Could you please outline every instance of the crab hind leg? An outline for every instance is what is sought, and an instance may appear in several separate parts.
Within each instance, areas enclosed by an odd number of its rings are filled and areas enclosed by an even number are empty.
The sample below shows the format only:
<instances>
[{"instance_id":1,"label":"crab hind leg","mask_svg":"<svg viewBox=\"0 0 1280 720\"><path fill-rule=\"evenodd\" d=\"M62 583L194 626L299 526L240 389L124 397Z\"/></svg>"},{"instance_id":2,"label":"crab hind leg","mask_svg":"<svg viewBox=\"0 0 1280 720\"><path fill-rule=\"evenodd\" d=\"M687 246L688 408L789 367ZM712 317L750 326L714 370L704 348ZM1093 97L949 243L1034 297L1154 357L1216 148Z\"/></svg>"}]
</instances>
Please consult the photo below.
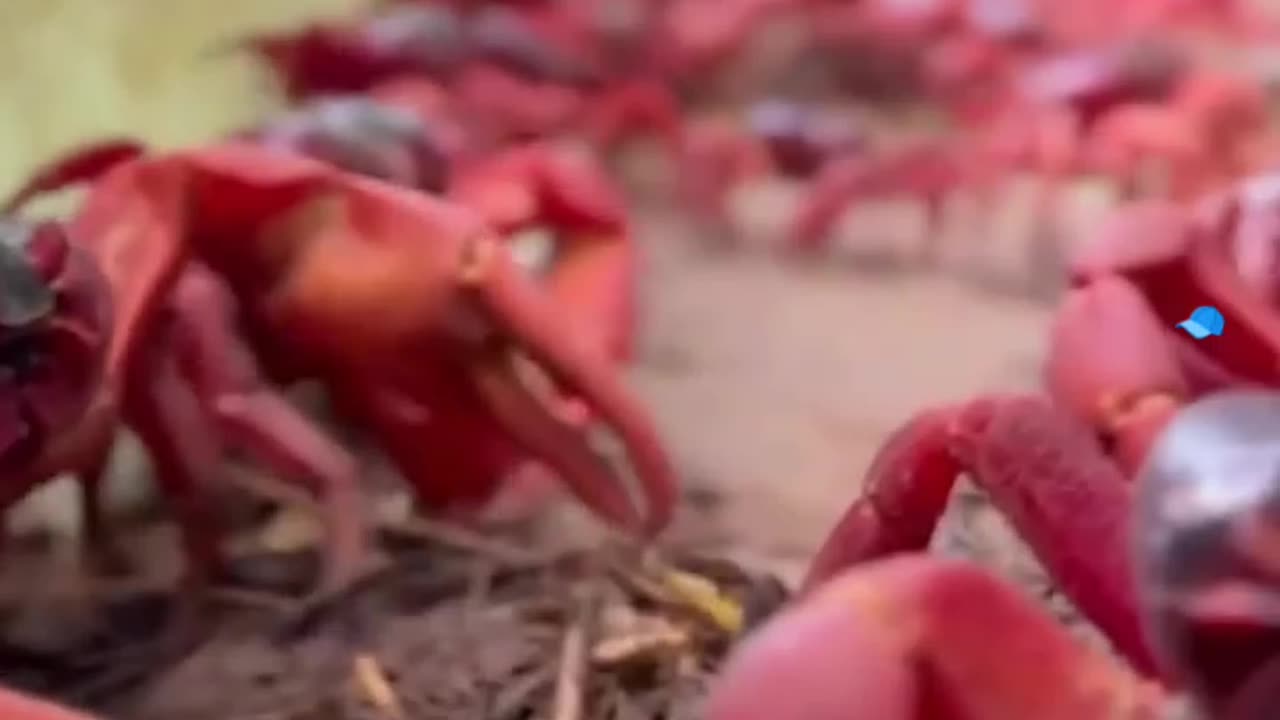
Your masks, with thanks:
<instances>
[{"instance_id":1,"label":"crab hind leg","mask_svg":"<svg viewBox=\"0 0 1280 720\"><path fill-rule=\"evenodd\" d=\"M329 535L325 566L316 592L321 596L339 593L355 578L366 546L356 458L322 432L263 379L256 362L232 329L233 299L210 271L195 264L185 271L175 291L177 342L185 370L221 437L259 457L287 481L296 483L319 499Z\"/></svg>"},{"instance_id":2,"label":"crab hind leg","mask_svg":"<svg viewBox=\"0 0 1280 720\"><path fill-rule=\"evenodd\" d=\"M546 281L547 290L579 324L580 328L614 360L621 362L630 359L635 318L634 292L637 257L627 218L625 205L614 189L611 179L602 169L589 162L580 164L568 158L559 158L542 155L539 177L541 199L552 224L564 234L562 255L555 260Z\"/></svg>"},{"instance_id":3,"label":"crab hind leg","mask_svg":"<svg viewBox=\"0 0 1280 720\"><path fill-rule=\"evenodd\" d=\"M847 511L827 538L810 565L803 587L808 593L845 568L894 553L920 551L927 548L939 522L961 469L947 444L951 411L942 410L918 415L894 432L877 454L867 472L863 493Z\"/></svg>"},{"instance_id":4,"label":"crab hind leg","mask_svg":"<svg viewBox=\"0 0 1280 720\"><path fill-rule=\"evenodd\" d=\"M1042 397L989 396L956 408L923 415L909 422L875 458L866 482L867 494L850 508L820 552L805 584L809 592L843 568L892 553L925 549L958 473L965 470L1015 528L1068 597L1139 667L1150 670L1153 664L1139 629L1128 553L1131 487L1084 426L1063 414ZM1100 553L1097 548L1111 548L1114 552Z\"/></svg>"},{"instance_id":5,"label":"crab hind leg","mask_svg":"<svg viewBox=\"0 0 1280 720\"><path fill-rule=\"evenodd\" d=\"M837 222L849 206L869 192L872 184L878 179L874 165L867 157L856 155L851 157L834 159L820 173L809 188L792 221L784 241L786 249L794 253L812 254L825 248L830 241Z\"/></svg>"},{"instance_id":6,"label":"crab hind leg","mask_svg":"<svg viewBox=\"0 0 1280 720\"><path fill-rule=\"evenodd\" d=\"M1088 717L1154 717L1162 698L1105 656L1080 645L1029 599L968 562L912 555L880 561L846 572L817 594L772 621L735 652L711 694L707 716L711 720L747 720L801 717L811 720L844 720L851 718L966 720L1074 719Z\"/></svg>"},{"instance_id":7,"label":"crab hind leg","mask_svg":"<svg viewBox=\"0 0 1280 720\"><path fill-rule=\"evenodd\" d=\"M177 517L187 556L187 563L182 584L189 591L188 600L194 599L210 585L221 561L219 546L221 531L208 494L214 483L213 475L219 464L219 455L208 420L189 386L183 381L177 359L165 337L139 352L125 384L124 417L138 435L151 456L156 481L163 496Z\"/></svg>"},{"instance_id":8,"label":"crab hind leg","mask_svg":"<svg viewBox=\"0 0 1280 720\"><path fill-rule=\"evenodd\" d=\"M1140 631L1129 547L1133 488L1087 427L1067 415L1042 397L991 397L968 406L956 420L951 446L978 485L1024 540L1061 590L1140 671L1154 672L1154 661Z\"/></svg>"},{"instance_id":9,"label":"crab hind leg","mask_svg":"<svg viewBox=\"0 0 1280 720\"><path fill-rule=\"evenodd\" d=\"M519 270L496 242L479 245L471 279L480 307L510 344L489 348L475 365L476 382L511 432L532 447L561 474L571 490L602 515L649 535L666 526L674 509L677 484L675 471L648 413L623 385L617 369L600 350L591 347L578 336L565 330L554 301L545 295ZM641 521L609 466L590 448L585 431L558 418L518 377L511 350L518 350L535 362L566 395L579 399L614 432L626 450L646 501L647 516Z\"/></svg>"}]
</instances>

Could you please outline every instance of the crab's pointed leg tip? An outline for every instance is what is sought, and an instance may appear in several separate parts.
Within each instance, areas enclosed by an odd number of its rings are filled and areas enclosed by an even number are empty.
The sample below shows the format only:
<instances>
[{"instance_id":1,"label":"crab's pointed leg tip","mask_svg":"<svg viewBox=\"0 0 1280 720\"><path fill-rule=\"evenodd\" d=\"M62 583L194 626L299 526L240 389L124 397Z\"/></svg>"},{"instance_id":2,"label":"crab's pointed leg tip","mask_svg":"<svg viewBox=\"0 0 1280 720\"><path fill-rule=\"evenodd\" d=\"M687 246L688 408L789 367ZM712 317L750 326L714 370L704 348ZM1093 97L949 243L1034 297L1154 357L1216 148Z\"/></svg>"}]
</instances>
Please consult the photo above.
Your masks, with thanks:
<instances>
[{"instance_id":1,"label":"crab's pointed leg tip","mask_svg":"<svg viewBox=\"0 0 1280 720\"><path fill-rule=\"evenodd\" d=\"M784 613L745 641L732 657L714 688L707 706L707 720L776 720L780 718L804 718L808 720L848 720L855 711L862 717L897 720L915 717L913 705L913 681L909 664L901 661L881 638L873 637L849 603L811 602Z\"/></svg>"}]
</instances>

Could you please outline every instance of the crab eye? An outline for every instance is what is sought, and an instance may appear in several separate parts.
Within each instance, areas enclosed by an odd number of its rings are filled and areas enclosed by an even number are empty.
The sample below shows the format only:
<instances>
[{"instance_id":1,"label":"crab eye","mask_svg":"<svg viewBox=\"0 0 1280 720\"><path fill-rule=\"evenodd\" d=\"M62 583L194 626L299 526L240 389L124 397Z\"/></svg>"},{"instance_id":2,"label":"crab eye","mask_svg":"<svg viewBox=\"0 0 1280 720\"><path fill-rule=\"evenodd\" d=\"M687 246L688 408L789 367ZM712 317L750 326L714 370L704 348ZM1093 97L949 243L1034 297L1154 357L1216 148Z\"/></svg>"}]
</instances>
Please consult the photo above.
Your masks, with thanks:
<instances>
[{"instance_id":1,"label":"crab eye","mask_svg":"<svg viewBox=\"0 0 1280 720\"><path fill-rule=\"evenodd\" d=\"M1258 693L1275 693L1274 676L1280 663L1280 394L1263 391L1230 391L1201 400L1179 414L1156 443L1139 478L1135 540L1136 564L1144 621L1150 642L1168 671L1187 683L1211 709L1236 708L1259 701ZM1221 717L1253 717L1227 713Z\"/></svg>"},{"instance_id":2,"label":"crab eye","mask_svg":"<svg viewBox=\"0 0 1280 720\"><path fill-rule=\"evenodd\" d=\"M33 226L15 221L0 222L0 328L19 328L30 325L51 313L55 306L55 295L48 283L65 260L65 246L60 253L55 234L60 235L55 226Z\"/></svg>"}]
</instances>

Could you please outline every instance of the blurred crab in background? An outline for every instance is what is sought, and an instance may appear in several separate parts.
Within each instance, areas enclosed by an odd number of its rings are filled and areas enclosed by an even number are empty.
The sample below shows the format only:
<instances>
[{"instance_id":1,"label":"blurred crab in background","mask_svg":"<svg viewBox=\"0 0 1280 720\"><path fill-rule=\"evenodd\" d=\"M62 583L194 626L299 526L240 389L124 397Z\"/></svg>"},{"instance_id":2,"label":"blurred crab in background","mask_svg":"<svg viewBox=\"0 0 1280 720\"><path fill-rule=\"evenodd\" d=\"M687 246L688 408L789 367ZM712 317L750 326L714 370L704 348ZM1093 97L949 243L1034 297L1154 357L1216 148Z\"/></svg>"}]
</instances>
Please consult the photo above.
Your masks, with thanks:
<instances>
[{"instance_id":1,"label":"blurred crab in background","mask_svg":"<svg viewBox=\"0 0 1280 720\"><path fill-rule=\"evenodd\" d=\"M638 134L654 134L674 152L680 143L680 111L676 99L647 71L611 62L607 39L564 8L522 8L495 6L469 11L432 4L406 3L393 5L366 20L338 25L313 25L297 32L252 37L244 42L264 59L293 101L325 94L370 92L378 83L404 77L432 80L451 95L461 114L487 128L494 142L544 137L579 129L599 147L606 150Z\"/></svg>"},{"instance_id":2,"label":"blurred crab in background","mask_svg":"<svg viewBox=\"0 0 1280 720\"><path fill-rule=\"evenodd\" d=\"M562 307L512 262L506 245L479 217L456 204L347 173L292 153L239 140L206 148L140 158L120 164L90 186L90 193L73 226L88 247L117 241L148 258L129 267L149 297L164 297L190 267L202 266L239 302L238 324L272 379L322 379L343 416L369 428L428 509L472 513L493 497L507 474L533 460L545 463L595 512L626 530L648 535L666 525L674 502L675 477L646 412L623 387L611 359L581 328L565 327ZM614 429L633 460L648 512L637 510L615 472L587 443L587 414ZM394 154L400 126L390 122L391 135L338 136L391 168L411 155Z\"/></svg>"},{"instance_id":3,"label":"blurred crab in background","mask_svg":"<svg viewBox=\"0 0 1280 720\"><path fill-rule=\"evenodd\" d=\"M1223 73L1190 67L1175 49L1155 43L1128 44L1053 56L1029 65L1019 77L1017 88L1005 101L993 104L977 137L989 175L1005 174L1019 168L1033 172L1041 179L1044 207L1049 208L1061 183L1073 175L1098 172L1113 180L1124 195L1132 196L1140 190L1184 200L1198 196L1244 175L1249 169L1246 159L1265 137L1266 98L1258 84ZM1143 175L1154 167L1163 171L1164 188L1141 188Z\"/></svg>"},{"instance_id":4,"label":"blurred crab in background","mask_svg":"<svg viewBox=\"0 0 1280 720\"><path fill-rule=\"evenodd\" d=\"M1023 593L969 562L908 555L868 562L842 570L821 563L807 596L740 647L714 691L707 716L713 720L795 717L829 720L930 718L980 720L1100 717L1141 719L1171 717L1183 701L1174 692L1185 689L1204 718L1240 720L1270 717L1277 702L1276 653L1280 638L1275 611L1278 579L1274 560L1279 452L1274 433L1280 421L1280 397L1269 390L1233 390L1211 396L1181 410L1157 441L1135 485L1126 484L1078 428L1072 429L1078 455L1042 456L1038 481L1047 486L1055 467L1092 465L1086 484L1040 495L1039 500L1066 502L1105 482L1120 505L1079 507L1071 519L1078 535L1096 534L1094 541L1058 551L1063 556L1082 553L1123 573L1127 620L1143 630L1132 637L1153 660L1133 673L1102 652L1081 645ZM1040 509L1060 516L1065 528L1068 516L1061 507ZM988 466L977 471L1001 475L1000 467ZM1032 425L1025 424L1024 442L1032 440ZM1056 451L1064 437L1051 438Z\"/></svg>"},{"instance_id":5,"label":"blurred crab in background","mask_svg":"<svg viewBox=\"0 0 1280 720\"><path fill-rule=\"evenodd\" d=\"M963 157L943 141L917 140L894 147L875 147L863 121L816 106L770 99L754 105L747 114L745 131L715 118L691 124L686 136L686 156L681 176L694 211L723 238L731 227L727 204L737 184L767 175L807 183L793 219L789 222L782 241L784 249L794 253L812 254L826 247L838 219L855 202L902 195L923 202L926 218L926 236L931 240L938 235L947 196L960 186L966 175L960 163ZM929 242L923 255L931 257Z\"/></svg>"}]
</instances>

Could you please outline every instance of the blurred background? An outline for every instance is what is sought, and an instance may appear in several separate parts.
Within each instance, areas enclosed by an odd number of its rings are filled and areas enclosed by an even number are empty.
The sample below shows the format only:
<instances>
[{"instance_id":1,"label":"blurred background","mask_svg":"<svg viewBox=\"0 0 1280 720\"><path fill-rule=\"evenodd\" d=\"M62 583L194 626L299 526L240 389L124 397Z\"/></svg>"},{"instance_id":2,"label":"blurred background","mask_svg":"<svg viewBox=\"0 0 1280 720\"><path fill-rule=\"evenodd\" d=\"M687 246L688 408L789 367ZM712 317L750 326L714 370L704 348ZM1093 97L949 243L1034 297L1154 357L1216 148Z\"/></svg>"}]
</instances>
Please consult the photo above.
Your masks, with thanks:
<instances>
[{"instance_id":1,"label":"blurred background","mask_svg":"<svg viewBox=\"0 0 1280 720\"><path fill-rule=\"evenodd\" d=\"M741 556L794 578L838 513L854 497L861 472L886 431L924 405L965 397L981 389L1029 387L1034 383L1046 305L1006 293L1025 284L1029 209L1016 203L1017 189L999 224L1003 238L989 238L982 248L951 246L950 273L894 271L894 255L910 255L922 225L913 199L891 197L847 212L831 264L798 268L757 252L709 255L674 203L645 197L636 200L640 245L646 257L641 350L633 378L653 406L695 493L705 491L716 498L711 516L699 515L697 533L716 536ZM235 37L352 15L363 4L339 0L120 0L16 0L0 4L3 104L0 114L0 187L14 188L33 167L77 143L115 133L132 134L165 149L205 141L251 124L284 102L255 59L230 48ZM711 109L739 107L780 87L804 96L821 92L823 62L801 64L793 75L779 59L804 48L804 36L785 18L763 32L709 93ZM735 226L749 246L767 244L785 225L801 191L797 183L761 177L738 188L732 199ZM41 492L14 521L18 529L52 524L76 534L74 491L67 483ZM632 177L651 177L662 151L650 142L628 153ZM140 457L128 451L116 470L116 488L127 499Z\"/></svg>"},{"instance_id":2,"label":"blurred background","mask_svg":"<svg viewBox=\"0 0 1280 720\"><path fill-rule=\"evenodd\" d=\"M452 75L446 107L472 137L468 162L541 137L538 124L570 154L589 148L622 190L640 261L636 351L624 372L654 414L686 484L674 536L794 582L837 517L856 496L870 460L891 430L920 410L989 392L1039 389L1048 324L1064 289L1067 259L1091 242L1099 220L1124 200L1164 196L1189 205L1276 167L1275 102L1280 39L1267 6L1187 0L960 0L902 4L881 0L563 0L604 46L602 77L563 79L578 71L494 14L485 32L506 73ZM292 32L318 22L401 52L404 38L441 28L413 18L365 32L372 4L346 0L0 0L0 191L15 190L36 167L83 142L129 135L161 150L200 145L280 117L292 88L242 46L246 36ZM940 542L945 550L975 555L1048 595L1054 591L981 497L964 487ZM72 538L84 533L75 488L65 481L40 490L11 518L10 530ZM135 505L150 494L145 456L126 440L110 474L116 506ZM595 539L599 527L569 506L552 523L558 534ZM648 8L660 32L636 31L635 8ZM69 196L38 201L36 214L67 211ZM679 141L663 135L664 110L676 113ZM639 37L640 61L617 49ZM295 58L274 69L303 74ZM1259 241L1274 257L1274 231Z\"/></svg>"},{"instance_id":3,"label":"blurred background","mask_svg":"<svg viewBox=\"0 0 1280 720\"><path fill-rule=\"evenodd\" d=\"M689 0L667 3L671 54L655 49L687 134L675 153L654 133L609 148L608 166L623 187L641 261L638 349L627 373L655 415L681 470L686 496L675 531L746 564L795 580L836 518L857 494L866 465L889 431L921 409L987 392L1037 389L1048 321L1064 285L1064 259L1083 245L1107 210L1125 198L1162 195L1192 202L1255 172L1274 169L1275 36L1259 20L1196 14L1202 4L1177 0L972 0L958 16L923 29L888 1ZM314 22L353 23L368 4L333 0L2 0L0 9L0 189L15 189L35 167L78 143L115 134L132 135L159 149L196 145L257 124L288 104L262 62L233 45L246 35L292 30ZM799 140L823 162L856 159L845 170L862 183L833 214L818 251L798 260L782 251L822 172L786 170L787 143ZM959 506L948 543L1044 585L999 520L973 497ZM80 533L73 492L64 484L27 502L15 527ZM1250 104L1241 111L1234 88L1203 102L1142 84L1186 77L1187 69L1244 82ZM136 448L116 461L113 481L123 498L146 493ZM1115 122L1096 146L1076 130L1130 100L1144 109ZM1044 14L1052 41L1017 30L1028 7ZM499 92L482 100L537 110L543 101ZM710 196L699 172L728 179ZM740 12L751 31L734 36ZM729 52L707 50L730 35Z\"/></svg>"},{"instance_id":4,"label":"blurred background","mask_svg":"<svg viewBox=\"0 0 1280 720\"><path fill-rule=\"evenodd\" d=\"M886 431L923 406L964 397L982 389L1034 387L1046 320L1061 278L1055 274L1060 258L1039 256L1037 208L1028 199L1025 172L1005 183L993 222L974 228L971 214L943 226L939 267L904 271L900 261L916 252L924 225L918 202L907 193L857 203L842 215L828 262L799 267L762 252L705 253L706 231L689 223L679 204L647 192L633 197L645 267L642 348L632 375L655 409L691 484L717 496L714 526L732 538L735 552L775 565L792 576L857 488L857 479ZM162 149L198 143L253 124L284 104L277 87L256 59L231 47L236 37L350 17L365 4L340 0L118 0L11 0L0 5L0 88L0 187L13 188L38 164L79 142L116 133L133 134ZM883 137L911 137L946 126L935 106L902 101L878 86L903 82L876 72L923 47L890 44L889 61L849 40L844 53L813 58L811 30L786 13L758 25L712 79L688 92L703 115L729 117L770 96L806 100L851 112ZM785 229L804 184L762 175L737 185L729 197L733 226L744 247L759 250ZM1091 176L1071 181L1055 220L1070 248L1115 198L1114 187ZM652 141L626 153L627 178L670 178L672 167ZM1271 69L1258 43L1234 45L1219 34L1203 57L1250 58L1250 68L1266 83ZM63 515L70 502L65 488L45 493L51 506L35 514ZM840 95L841 82L874 92Z\"/></svg>"}]
</instances>

